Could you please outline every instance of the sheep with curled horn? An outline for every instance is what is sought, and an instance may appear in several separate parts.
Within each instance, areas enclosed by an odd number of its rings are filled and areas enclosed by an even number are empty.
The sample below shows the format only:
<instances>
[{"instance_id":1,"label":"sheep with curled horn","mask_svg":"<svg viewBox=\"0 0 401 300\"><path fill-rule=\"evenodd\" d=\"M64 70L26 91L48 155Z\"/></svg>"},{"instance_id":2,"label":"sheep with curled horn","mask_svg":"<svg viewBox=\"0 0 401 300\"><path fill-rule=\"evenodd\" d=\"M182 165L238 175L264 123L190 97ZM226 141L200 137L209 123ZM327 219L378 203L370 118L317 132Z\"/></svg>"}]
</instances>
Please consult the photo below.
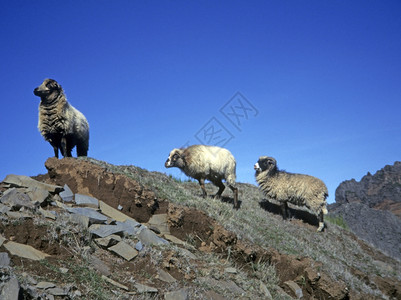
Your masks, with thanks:
<instances>
[{"instance_id":1,"label":"sheep with curled horn","mask_svg":"<svg viewBox=\"0 0 401 300\"><path fill-rule=\"evenodd\" d=\"M206 198L207 194L205 188L205 180L209 180L219 188L215 196L216 198L220 198L225 188L225 186L222 181L224 179L234 194L234 208L239 209L238 198L238 190L235 185L236 177L236 162L232 154L226 149L217 146L197 145L193 145L186 148L180 149L173 149L170 153L165 165L166 168L176 167L180 169L188 176L198 180L203 193L203 197Z\"/></svg>"},{"instance_id":2,"label":"sheep with curled horn","mask_svg":"<svg viewBox=\"0 0 401 300\"><path fill-rule=\"evenodd\" d=\"M267 197L280 203L282 210L283 218L286 219L288 215L288 206L287 202L301 207L304 206L308 208L314 214L318 217L319 223L318 231L322 231L324 227L323 215L328 213L326 206L326 199L328 195L328 191L326 185L319 179L315 177L307 175L289 173L278 169L276 160L273 157L261 156L258 161L254 166L256 172L255 176L261 190Z\"/></svg>"},{"instance_id":3,"label":"sheep with curled horn","mask_svg":"<svg viewBox=\"0 0 401 300\"><path fill-rule=\"evenodd\" d=\"M41 98L39 109L39 117L38 128L44 139L50 143L54 150L55 157L59 157L59 150L64 157L71 157L71 151L76 146L77 152L77 156L87 156L89 144L89 125L84 115L76 109L68 102L61 86L54 79L45 79L41 85L34 89L34 94Z\"/></svg>"}]
</instances>

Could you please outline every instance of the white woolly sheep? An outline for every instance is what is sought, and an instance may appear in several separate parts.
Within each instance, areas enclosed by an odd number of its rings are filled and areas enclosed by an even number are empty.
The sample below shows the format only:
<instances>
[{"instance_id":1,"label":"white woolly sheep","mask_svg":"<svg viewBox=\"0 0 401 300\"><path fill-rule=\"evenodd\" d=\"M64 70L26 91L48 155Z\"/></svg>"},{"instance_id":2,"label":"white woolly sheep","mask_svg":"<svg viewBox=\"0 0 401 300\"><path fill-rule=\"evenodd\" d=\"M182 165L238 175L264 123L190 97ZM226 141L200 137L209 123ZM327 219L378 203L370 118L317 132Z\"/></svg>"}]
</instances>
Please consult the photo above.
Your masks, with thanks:
<instances>
[{"instance_id":1,"label":"white woolly sheep","mask_svg":"<svg viewBox=\"0 0 401 300\"><path fill-rule=\"evenodd\" d=\"M77 149L77 156L87 156L89 144L89 125L84 115L68 103L62 87L54 79L45 79L41 85L34 89L34 94L40 97L41 101L39 107L39 117L38 128L45 140L51 144L54 150L55 157L58 157L58 149L61 153L64 157L71 157L71 151L76 145Z\"/></svg>"},{"instance_id":2,"label":"white woolly sheep","mask_svg":"<svg viewBox=\"0 0 401 300\"><path fill-rule=\"evenodd\" d=\"M165 165L166 168L176 167L182 170L186 175L198 180L202 190L204 199L207 195L204 183L205 179L209 180L219 188L219 189L215 196L216 198L220 198L226 186L222 182L223 178L234 193L234 208L238 209L238 190L235 185L236 177L236 162L232 154L226 149L217 146L193 145L183 149L173 149L170 153Z\"/></svg>"},{"instance_id":3,"label":"white woolly sheep","mask_svg":"<svg viewBox=\"0 0 401 300\"><path fill-rule=\"evenodd\" d=\"M276 160L272 157L262 156L254 166L256 172L255 176L260 188L268 198L280 202L284 219L286 219L288 215L288 206L287 202L299 206L305 206L317 216L319 220L319 226L317 231L322 231L324 227L323 214L327 214L326 199L328 195L328 191L326 186L320 179L307 175L289 173L278 169Z\"/></svg>"}]
</instances>

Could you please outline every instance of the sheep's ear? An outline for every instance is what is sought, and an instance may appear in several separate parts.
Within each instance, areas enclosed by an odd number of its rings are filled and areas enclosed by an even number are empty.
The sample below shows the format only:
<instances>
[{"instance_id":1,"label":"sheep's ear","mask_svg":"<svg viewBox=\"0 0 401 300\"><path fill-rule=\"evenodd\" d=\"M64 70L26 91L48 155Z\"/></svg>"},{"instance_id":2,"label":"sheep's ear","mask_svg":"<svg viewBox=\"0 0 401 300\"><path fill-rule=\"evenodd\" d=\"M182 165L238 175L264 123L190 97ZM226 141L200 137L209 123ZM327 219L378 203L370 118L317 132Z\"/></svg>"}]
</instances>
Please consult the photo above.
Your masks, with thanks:
<instances>
[{"instance_id":1,"label":"sheep's ear","mask_svg":"<svg viewBox=\"0 0 401 300\"><path fill-rule=\"evenodd\" d=\"M51 79L51 81L50 79L46 86L50 89L55 90L61 90L61 86L54 80Z\"/></svg>"}]
</instances>

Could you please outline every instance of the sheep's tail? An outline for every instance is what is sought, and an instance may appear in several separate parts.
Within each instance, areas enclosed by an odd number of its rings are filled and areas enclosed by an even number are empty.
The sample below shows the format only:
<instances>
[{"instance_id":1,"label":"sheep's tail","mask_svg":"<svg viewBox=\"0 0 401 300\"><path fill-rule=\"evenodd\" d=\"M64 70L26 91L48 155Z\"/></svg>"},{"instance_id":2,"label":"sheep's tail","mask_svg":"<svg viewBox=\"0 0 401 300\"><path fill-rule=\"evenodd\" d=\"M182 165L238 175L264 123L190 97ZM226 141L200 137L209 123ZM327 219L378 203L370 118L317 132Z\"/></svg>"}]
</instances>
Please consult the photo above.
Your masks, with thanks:
<instances>
[{"instance_id":1,"label":"sheep's tail","mask_svg":"<svg viewBox=\"0 0 401 300\"><path fill-rule=\"evenodd\" d=\"M328 214L328 211L325 205L322 207L322 211L324 215Z\"/></svg>"}]
</instances>

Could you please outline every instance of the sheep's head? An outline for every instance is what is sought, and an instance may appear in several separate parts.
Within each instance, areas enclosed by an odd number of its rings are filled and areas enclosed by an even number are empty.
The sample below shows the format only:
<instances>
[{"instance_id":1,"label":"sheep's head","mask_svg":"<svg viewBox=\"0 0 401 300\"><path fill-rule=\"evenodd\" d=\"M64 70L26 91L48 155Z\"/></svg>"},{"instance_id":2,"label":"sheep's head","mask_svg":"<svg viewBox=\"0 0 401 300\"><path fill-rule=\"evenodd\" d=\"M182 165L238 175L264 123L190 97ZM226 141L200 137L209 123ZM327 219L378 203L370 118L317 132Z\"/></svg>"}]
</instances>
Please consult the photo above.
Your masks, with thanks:
<instances>
[{"instance_id":1,"label":"sheep's head","mask_svg":"<svg viewBox=\"0 0 401 300\"><path fill-rule=\"evenodd\" d=\"M255 163L254 168L256 172L256 176L257 175L262 172L268 170L269 172L276 169L277 167L277 163L275 159L271 157L263 156L261 156L258 161L259 162Z\"/></svg>"},{"instance_id":2,"label":"sheep's head","mask_svg":"<svg viewBox=\"0 0 401 300\"><path fill-rule=\"evenodd\" d=\"M51 79L45 79L42 84L38 87L34 89L34 94L37 96L41 97L42 100L51 100L57 97L62 91L62 87L55 80Z\"/></svg>"},{"instance_id":3,"label":"sheep's head","mask_svg":"<svg viewBox=\"0 0 401 300\"><path fill-rule=\"evenodd\" d=\"M165 167L167 168L176 167L181 168L185 167L185 161L183 155L183 150L181 149L173 149L170 153L168 158L165 163Z\"/></svg>"}]
</instances>

